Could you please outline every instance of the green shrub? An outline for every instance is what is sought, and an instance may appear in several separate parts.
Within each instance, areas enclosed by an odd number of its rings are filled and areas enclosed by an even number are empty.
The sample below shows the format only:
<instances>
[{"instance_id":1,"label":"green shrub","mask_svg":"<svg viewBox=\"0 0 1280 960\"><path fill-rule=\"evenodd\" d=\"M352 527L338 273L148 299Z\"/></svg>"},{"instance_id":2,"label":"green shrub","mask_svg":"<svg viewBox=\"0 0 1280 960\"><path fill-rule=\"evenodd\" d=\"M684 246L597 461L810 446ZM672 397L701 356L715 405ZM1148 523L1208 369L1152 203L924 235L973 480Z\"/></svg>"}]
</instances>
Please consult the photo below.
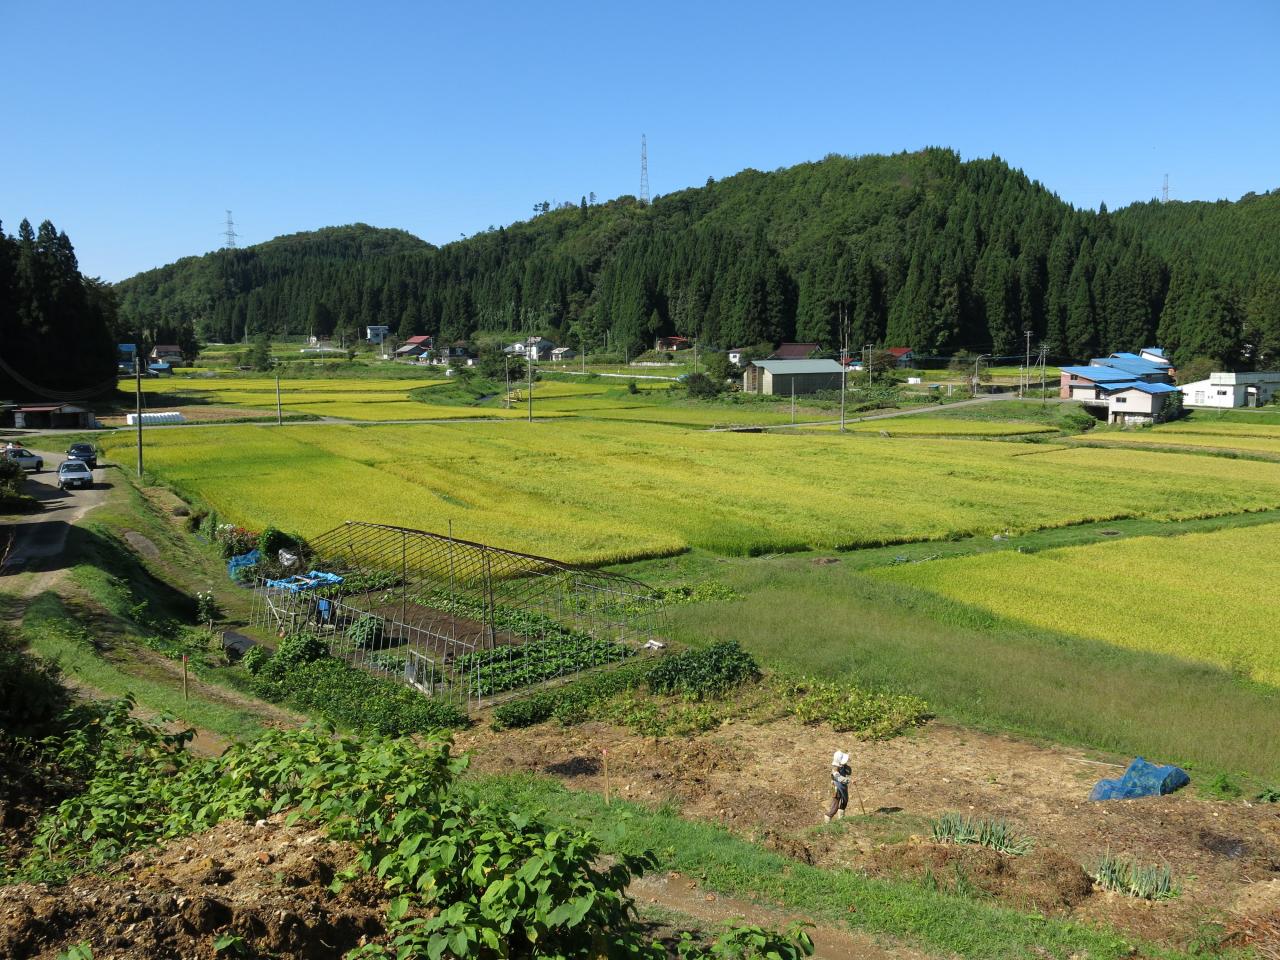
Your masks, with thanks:
<instances>
[{"instance_id":1,"label":"green shrub","mask_svg":"<svg viewBox=\"0 0 1280 960\"><path fill-rule=\"evenodd\" d=\"M21 736L38 734L69 706L69 697L60 680L60 673L56 665L33 657L23 651L17 638L5 626L0 626L0 731Z\"/></svg>"},{"instance_id":2,"label":"green shrub","mask_svg":"<svg viewBox=\"0 0 1280 960\"><path fill-rule=\"evenodd\" d=\"M741 683L760 678L760 670L754 658L735 641L719 641L705 648L664 657L650 671L647 678L649 687L655 693L679 694L699 698L718 696Z\"/></svg>"},{"instance_id":3,"label":"green shrub","mask_svg":"<svg viewBox=\"0 0 1280 960\"><path fill-rule=\"evenodd\" d=\"M1243 788L1228 775L1219 773L1203 786L1203 791L1210 796L1222 800L1234 800L1240 798L1244 792Z\"/></svg>"},{"instance_id":4,"label":"green shrub","mask_svg":"<svg viewBox=\"0 0 1280 960\"><path fill-rule=\"evenodd\" d=\"M266 662L271 659L271 654L263 646L253 646L241 658L240 663L248 673L255 676L259 674Z\"/></svg>"},{"instance_id":5,"label":"green shrub","mask_svg":"<svg viewBox=\"0 0 1280 960\"><path fill-rule=\"evenodd\" d=\"M551 719L556 705L556 695L552 693L541 693L508 702L498 706L493 710L491 726L495 731L528 727Z\"/></svg>"},{"instance_id":6,"label":"green shrub","mask_svg":"<svg viewBox=\"0 0 1280 960\"><path fill-rule=\"evenodd\" d=\"M274 662L287 671L299 666L307 664L328 656L327 643L313 633L301 632L286 637L281 641L273 658Z\"/></svg>"}]
</instances>

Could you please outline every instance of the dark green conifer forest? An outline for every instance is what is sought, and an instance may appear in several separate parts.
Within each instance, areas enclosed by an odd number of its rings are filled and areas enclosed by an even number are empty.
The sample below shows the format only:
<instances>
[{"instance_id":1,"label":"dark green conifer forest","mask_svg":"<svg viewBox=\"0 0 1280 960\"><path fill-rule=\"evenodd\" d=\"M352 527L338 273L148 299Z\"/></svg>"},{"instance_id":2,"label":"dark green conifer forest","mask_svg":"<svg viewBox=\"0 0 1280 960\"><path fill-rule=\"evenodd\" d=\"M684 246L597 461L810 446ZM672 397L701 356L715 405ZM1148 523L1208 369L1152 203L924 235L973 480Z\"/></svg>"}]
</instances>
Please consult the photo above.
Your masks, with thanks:
<instances>
[{"instance_id":1,"label":"dark green conifer forest","mask_svg":"<svg viewBox=\"0 0 1280 960\"><path fill-rule=\"evenodd\" d=\"M661 334L680 334L723 348L796 339L838 348L844 315L851 350L870 344L911 347L921 356L943 357L960 350L1010 356L1023 352L1026 332L1060 362L1160 343L1182 361L1204 356L1226 366L1271 368L1280 363L1280 194L1248 195L1235 203L1138 203L1117 212L1079 210L997 158L964 162L952 150L932 148L889 156L835 157L767 173L754 170L640 203L631 197L563 205L535 204L533 218L436 248L405 232L358 224L281 237L256 246L190 257L117 283L118 318L101 286L78 276L68 240L52 231L6 240L0 266L6 297L2 322L28 339L68 323L107 325L113 338L143 342L236 341L262 333L357 337L368 324L386 324L401 338L424 332L449 341L482 332L541 333L574 347L637 354ZM36 274L76 278L57 295Z\"/></svg>"},{"instance_id":2,"label":"dark green conifer forest","mask_svg":"<svg viewBox=\"0 0 1280 960\"><path fill-rule=\"evenodd\" d=\"M81 275L71 240L46 219L35 231L27 220L22 221L16 236L6 235L0 227L0 399L17 397L46 400L83 399L110 391L115 387L116 349L113 333L116 326L115 299L110 286Z\"/></svg>"}]
</instances>

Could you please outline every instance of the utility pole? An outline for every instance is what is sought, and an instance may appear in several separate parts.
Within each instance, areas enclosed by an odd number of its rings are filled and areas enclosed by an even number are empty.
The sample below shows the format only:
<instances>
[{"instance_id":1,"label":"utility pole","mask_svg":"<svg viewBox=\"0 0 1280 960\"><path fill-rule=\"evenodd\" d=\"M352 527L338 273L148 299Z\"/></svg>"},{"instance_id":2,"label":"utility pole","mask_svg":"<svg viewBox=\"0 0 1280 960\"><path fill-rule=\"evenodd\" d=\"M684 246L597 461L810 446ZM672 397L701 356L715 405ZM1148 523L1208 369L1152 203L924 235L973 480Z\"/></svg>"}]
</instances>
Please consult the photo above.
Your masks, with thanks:
<instances>
[{"instance_id":1,"label":"utility pole","mask_svg":"<svg viewBox=\"0 0 1280 960\"><path fill-rule=\"evenodd\" d=\"M865 357L865 365L867 373L867 385L869 389L872 383L871 362L870 363L872 346L871 344L864 345Z\"/></svg>"},{"instance_id":2,"label":"utility pole","mask_svg":"<svg viewBox=\"0 0 1280 960\"><path fill-rule=\"evenodd\" d=\"M987 358L987 355L980 355L975 358L974 367L974 373L971 384L971 393L976 397L979 387L979 367L983 359Z\"/></svg>"},{"instance_id":3,"label":"utility pole","mask_svg":"<svg viewBox=\"0 0 1280 960\"><path fill-rule=\"evenodd\" d=\"M275 362L275 381L277 408L277 426L282 425L281 387L280 382L280 375L279 364Z\"/></svg>"},{"instance_id":4,"label":"utility pole","mask_svg":"<svg viewBox=\"0 0 1280 960\"><path fill-rule=\"evenodd\" d=\"M1046 346L1043 342L1040 346L1040 354L1039 358L1041 371L1041 381L1042 407L1047 404L1046 389L1046 371L1045 366L1047 354Z\"/></svg>"},{"instance_id":5,"label":"utility pole","mask_svg":"<svg viewBox=\"0 0 1280 960\"><path fill-rule=\"evenodd\" d=\"M841 341L841 385L840 408L840 431L845 433L846 427L847 364L849 359L847 317L847 308L841 304L840 313ZM793 424L794 422L794 392L793 394Z\"/></svg>"},{"instance_id":6,"label":"utility pole","mask_svg":"<svg viewBox=\"0 0 1280 960\"><path fill-rule=\"evenodd\" d=\"M526 353L527 361L528 397L527 401L528 405L528 421L533 422L533 353L532 348L527 348Z\"/></svg>"},{"instance_id":7,"label":"utility pole","mask_svg":"<svg viewBox=\"0 0 1280 960\"><path fill-rule=\"evenodd\" d=\"M791 423L794 425L796 421L795 392L795 387L794 374L791 378Z\"/></svg>"},{"instance_id":8,"label":"utility pole","mask_svg":"<svg viewBox=\"0 0 1280 960\"><path fill-rule=\"evenodd\" d=\"M1024 331L1025 339L1025 356L1022 381L1020 385L1020 398L1025 396L1025 391L1029 389L1030 381L1030 347L1031 331L1028 329Z\"/></svg>"},{"instance_id":9,"label":"utility pole","mask_svg":"<svg viewBox=\"0 0 1280 960\"><path fill-rule=\"evenodd\" d=\"M142 361L141 356L135 356L136 387L135 397L136 405L137 453L137 475L140 479L143 474L143 433L141 380L142 372Z\"/></svg>"},{"instance_id":10,"label":"utility pole","mask_svg":"<svg viewBox=\"0 0 1280 960\"><path fill-rule=\"evenodd\" d=\"M693 372L696 373L698 369L698 347L697 340L696 337L693 341Z\"/></svg>"}]
</instances>

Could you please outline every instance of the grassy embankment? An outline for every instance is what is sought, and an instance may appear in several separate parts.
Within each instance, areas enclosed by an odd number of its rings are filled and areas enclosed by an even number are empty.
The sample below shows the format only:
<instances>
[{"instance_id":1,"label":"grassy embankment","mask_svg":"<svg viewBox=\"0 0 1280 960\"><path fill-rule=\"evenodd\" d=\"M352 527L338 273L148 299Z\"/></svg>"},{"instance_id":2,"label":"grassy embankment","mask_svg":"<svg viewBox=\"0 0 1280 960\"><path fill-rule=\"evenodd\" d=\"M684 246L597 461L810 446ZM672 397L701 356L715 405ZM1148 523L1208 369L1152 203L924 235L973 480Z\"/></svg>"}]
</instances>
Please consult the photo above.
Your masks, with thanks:
<instances>
[{"instance_id":1,"label":"grassy embankment","mask_svg":"<svg viewBox=\"0 0 1280 960\"><path fill-rule=\"evenodd\" d=\"M252 736L264 730L262 714L228 687L233 681L230 671L216 666L222 658L211 635L191 625L195 613L194 592L218 584L225 608L233 620L246 612L247 599L223 588L219 560L184 535L126 478L109 470L112 486L107 501L70 530L63 562L66 572L49 578L49 585L26 601L12 592L30 587L31 574L0 584L0 610L35 654L58 662L68 676L103 696L118 697L131 692L142 707L229 738ZM144 558L130 549L125 540L126 532L142 536L155 547L154 556ZM182 696L180 654L190 656L191 682L187 699Z\"/></svg>"},{"instance_id":2,"label":"grassy embankment","mask_svg":"<svg viewBox=\"0 0 1280 960\"><path fill-rule=\"evenodd\" d=\"M922 696L944 718L986 729L1000 730L1127 755L1141 754L1187 765L1198 771L1227 772L1270 784L1280 780L1280 745L1270 736L1280 688L1247 679L1238 662L1206 663L1188 656L1188 639L1200 637L1204 608L1213 616L1212 590L1175 599L1177 577L1152 584L1136 608L1131 593L1114 591L1110 598L1085 563L1044 573L1040 559L1075 549L1100 553L1108 567L1127 564L1126 549L1159 554L1174 545L1187 557L1202 555L1191 535L1249 538L1277 527L1280 516L1273 512L1176 523L1131 520L1037 533L1003 542L980 540L943 544L918 544L845 554L838 564L816 565L805 555L729 562L699 554L630 567L632 573L655 580L713 576L742 593L742 599L681 606L670 611L674 637L689 643L731 636L771 664ZM950 596L928 587L935 570L949 571ZM1146 638L1146 650L1121 645L1134 634ZM1255 644L1261 636L1255 629L1240 639ZM1001 598L986 606L972 602L982 596ZM1235 557L1242 566L1250 562L1248 553Z\"/></svg>"}]
</instances>

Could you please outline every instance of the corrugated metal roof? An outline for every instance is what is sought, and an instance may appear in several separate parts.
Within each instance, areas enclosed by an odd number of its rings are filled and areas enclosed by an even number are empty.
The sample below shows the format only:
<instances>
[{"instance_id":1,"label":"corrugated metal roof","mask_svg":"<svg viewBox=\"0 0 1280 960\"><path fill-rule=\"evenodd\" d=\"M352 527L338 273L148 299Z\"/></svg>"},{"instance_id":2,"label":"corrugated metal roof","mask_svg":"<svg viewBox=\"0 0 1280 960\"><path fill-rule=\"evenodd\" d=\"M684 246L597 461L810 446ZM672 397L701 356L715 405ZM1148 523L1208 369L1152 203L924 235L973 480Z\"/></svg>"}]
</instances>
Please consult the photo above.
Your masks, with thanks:
<instances>
[{"instance_id":1,"label":"corrugated metal roof","mask_svg":"<svg viewBox=\"0 0 1280 960\"><path fill-rule=\"evenodd\" d=\"M1090 361L1090 367L1109 367L1138 375L1167 374L1169 368L1164 364L1159 364L1131 355L1121 356L1117 355L1109 358L1095 358Z\"/></svg>"},{"instance_id":2,"label":"corrugated metal roof","mask_svg":"<svg viewBox=\"0 0 1280 960\"><path fill-rule=\"evenodd\" d=\"M1136 382L1131 385L1121 388L1108 388L1108 392L1114 392L1118 389L1136 389L1142 392L1154 395L1165 394L1173 392L1178 392L1179 388L1173 385L1162 383L1156 383Z\"/></svg>"},{"instance_id":3,"label":"corrugated metal roof","mask_svg":"<svg viewBox=\"0 0 1280 960\"><path fill-rule=\"evenodd\" d=\"M1064 372L1070 375L1075 375L1099 383L1107 383L1129 381L1134 380L1134 374L1117 368L1106 366L1070 366L1059 368Z\"/></svg>"},{"instance_id":4,"label":"corrugated metal roof","mask_svg":"<svg viewBox=\"0 0 1280 960\"><path fill-rule=\"evenodd\" d=\"M844 370L837 361L829 359L801 360L771 360L752 361L753 365L761 368L775 375L782 374L795 374L840 373Z\"/></svg>"}]
</instances>

